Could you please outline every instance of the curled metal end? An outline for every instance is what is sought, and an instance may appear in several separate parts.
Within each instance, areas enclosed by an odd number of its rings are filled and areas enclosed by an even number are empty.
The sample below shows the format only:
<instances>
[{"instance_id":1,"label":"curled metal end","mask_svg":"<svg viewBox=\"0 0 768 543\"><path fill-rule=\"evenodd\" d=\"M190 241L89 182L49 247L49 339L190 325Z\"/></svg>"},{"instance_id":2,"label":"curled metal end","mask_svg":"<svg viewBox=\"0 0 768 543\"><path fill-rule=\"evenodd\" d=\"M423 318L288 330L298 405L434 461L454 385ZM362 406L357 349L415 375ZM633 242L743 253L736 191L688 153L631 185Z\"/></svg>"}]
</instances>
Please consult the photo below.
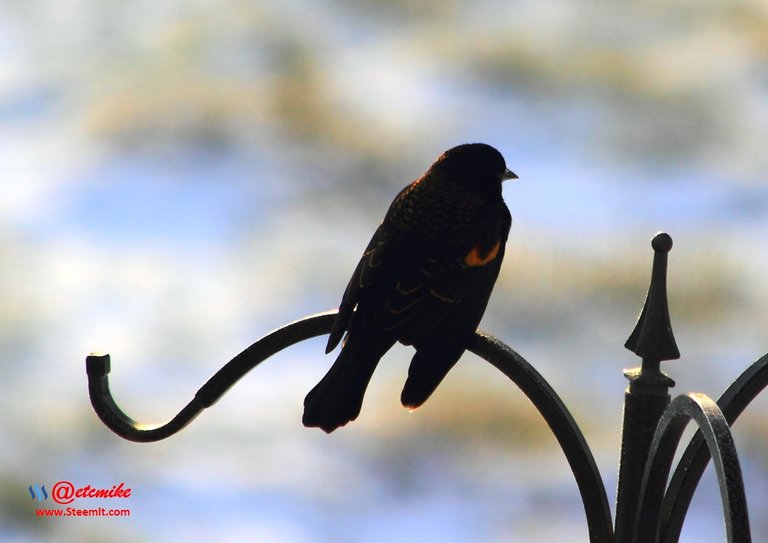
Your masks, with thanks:
<instances>
[{"instance_id":1,"label":"curled metal end","mask_svg":"<svg viewBox=\"0 0 768 543\"><path fill-rule=\"evenodd\" d=\"M113 398L110 390L108 377L111 367L111 360L109 354L91 354L86 359L86 365L89 387L89 394L92 406L102 422L114 432L125 439L137 442L152 442L166 438L176 433L188 424L206 407L197 396L170 421L166 424L153 426L139 423L130 418L118 407Z\"/></svg>"},{"instance_id":2,"label":"curled metal end","mask_svg":"<svg viewBox=\"0 0 768 543\"><path fill-rule=\"evenodd\" d=\"M232 386L242 377L262 361L285 348L300 341L328 333L336 316L336 311L311 316L289 324L267 335L243 351L227 363L201 387L190 402L171 420L163 424L154 426L138 423L126 415L116 404L110 390L108 376L112 365L109 354L91 354L86 359L86 366L91 404L101 421L116 434L127 440L138 442L152 442L164 439L178 432L186 426L206 408L211 406Z\"/></svg>"}]
</instances>

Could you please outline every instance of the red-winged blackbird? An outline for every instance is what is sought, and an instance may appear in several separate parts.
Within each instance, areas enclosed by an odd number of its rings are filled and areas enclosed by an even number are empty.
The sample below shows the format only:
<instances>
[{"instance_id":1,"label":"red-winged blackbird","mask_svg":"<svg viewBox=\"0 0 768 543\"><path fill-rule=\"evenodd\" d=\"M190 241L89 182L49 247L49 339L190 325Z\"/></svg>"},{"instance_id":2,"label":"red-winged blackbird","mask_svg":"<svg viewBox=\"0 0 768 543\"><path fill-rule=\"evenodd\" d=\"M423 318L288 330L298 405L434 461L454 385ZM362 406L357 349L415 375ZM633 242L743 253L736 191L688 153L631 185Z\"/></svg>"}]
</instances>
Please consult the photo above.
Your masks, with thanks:
<instances>
[{"instance_id":1,"label":"red-winged blackbird","mask_svg":"<svg viewBox=\"0 0 768 543\"><path fill-rule=\"evenodd\" d=\"M499 272L512 219L502 197L501 181L518 177L507 169L504 159L496 149L486 144L465 144L453 148L442 154L423 176L406 187L397 195L359 262L346 289L325 352L332 352L346 331L342 352L326 375L305 397L303 423L307 427L319 427L329 433L358 417L366 388L381 357L398 341L416 348L401 397L403 406L414 409L425 402L463 353L484 312Z\"/></svg>"}]
</instances>

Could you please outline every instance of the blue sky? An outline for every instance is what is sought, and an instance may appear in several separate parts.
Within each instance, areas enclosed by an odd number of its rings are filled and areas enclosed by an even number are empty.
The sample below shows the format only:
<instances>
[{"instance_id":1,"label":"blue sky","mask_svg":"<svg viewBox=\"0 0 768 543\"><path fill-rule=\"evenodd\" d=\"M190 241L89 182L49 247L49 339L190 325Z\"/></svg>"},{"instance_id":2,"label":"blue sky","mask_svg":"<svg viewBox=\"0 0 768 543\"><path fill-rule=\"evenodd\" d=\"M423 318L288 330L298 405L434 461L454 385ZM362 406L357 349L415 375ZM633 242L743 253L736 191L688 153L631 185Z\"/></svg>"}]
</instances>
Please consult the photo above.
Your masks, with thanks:
<instances>
[{"instance_id":1,"label":"blue sky","mask_svg":"<svg viewBox=\"0 0 768 543\"><path fill-rule=\"evenodd\" d=\"M588 436L610 487L618 455L618 428L624 383L620 368L638 363L622 346L641 307L651 262L650 238L663 228L676 240L670 259L670 310L684 360L668 365L683 390L700 389L715 396L766 348L768 186L765 182L765 54L758 39L768 17L759 3L744 3L752 17L676 3L676 9L604 6L598 3L483 2L440 8L426 2L410 11L397 2L389 11L329 1L306 8L298 3L135 3L120 7L90 2L75 7L47 2L0 8L0 270L3 424L2 480L23 497L30 482L64 479L108 485L124 480L136 487L136 522L34 526L24 509L2 534L13 541L96 539L170 541L204 541L213 529L227 530L222 540L322 541L339 532L352 541L410 540L439 530L443 541L513 540L523 534L542 542L585 529L572 481L556 445L511 446L492 435L468 441L436 431L444 413L478 388L494 399L513 395L486 366L467 359L446 383L445 398L410 415L396 404L410 352L396 348L381 365L360 419L331 438L300 427L301 399L331 362L319 340L303 343L257 369L188 429L167 442L145 446L123 442L100 425L86 400L84 356L94 350L112 353L115 397L133 417L148 421L169 418L221 364L268 331L296 318L335 307L351 270L394 194L450 146L472 140L496 145L521 179L503 189L514 219L505 266L483 325L518 349L559 389L579 420L587 420ZM722 539L708 521L719 507L710 487L688 540ZM560 513L563 523L544 527L536 520L542 507ZM757 466L765 447L747 442L746 463ZM523 402L509 416L535 427ZM749 483L764 487L765 473L751 467ZM766 505L756 492L756 512Z\"/></svg>"}]
</instances>

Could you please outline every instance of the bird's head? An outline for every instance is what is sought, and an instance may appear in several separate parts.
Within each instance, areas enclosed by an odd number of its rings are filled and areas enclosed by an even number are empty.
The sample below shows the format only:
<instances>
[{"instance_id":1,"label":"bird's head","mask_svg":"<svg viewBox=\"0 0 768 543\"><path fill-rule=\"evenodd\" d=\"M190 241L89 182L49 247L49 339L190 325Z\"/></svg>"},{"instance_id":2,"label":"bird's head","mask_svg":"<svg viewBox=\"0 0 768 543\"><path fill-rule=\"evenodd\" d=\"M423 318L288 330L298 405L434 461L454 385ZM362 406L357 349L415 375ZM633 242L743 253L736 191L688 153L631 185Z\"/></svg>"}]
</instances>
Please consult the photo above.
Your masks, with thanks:
<instances>
[{"instance_id":1,"label":"bird's head","mask_svg":"<svg viewBox=\"0 0 768 543\"><path fill-rule=\"evenodd\" d=\"M492 146L481 143L471 143L454 147L443 153L435 162L430 169L433 174L445 181L465 184L469 183L476 188L487 189L495 192L500 190L502 181L510 179L516 179L517 175L508 169L501 153Z\"/></svg>"}]
</instances>

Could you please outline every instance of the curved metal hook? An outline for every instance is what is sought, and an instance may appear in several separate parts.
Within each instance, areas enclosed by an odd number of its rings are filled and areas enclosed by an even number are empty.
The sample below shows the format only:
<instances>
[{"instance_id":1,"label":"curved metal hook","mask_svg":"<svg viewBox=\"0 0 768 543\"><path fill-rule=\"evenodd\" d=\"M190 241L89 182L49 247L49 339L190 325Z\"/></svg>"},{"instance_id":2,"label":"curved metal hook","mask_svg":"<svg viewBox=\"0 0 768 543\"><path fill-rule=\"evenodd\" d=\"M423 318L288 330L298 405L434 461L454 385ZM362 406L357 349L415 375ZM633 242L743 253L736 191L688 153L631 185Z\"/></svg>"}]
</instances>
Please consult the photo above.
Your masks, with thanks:
<instances>
[{"instance_id":1,"label":"curved metal hook","mask_svg":"<svg viewBox=\"0 0 768 543\"><path fill-rule=\"evenodd\" d=\"M127 416L115 403L109 388L108 376L111 366L109 355L89 355L86 360L90 400L95 411L103 423L115 433L124 439L137 442L153 442L167 438L184 428L206 408L210 407L242 377L261 362L282 350L298 342L328 333L332 327L337 311L332 311L311 316L289 324L265 336L240 353L218 371L200 388L193 399L170 421L157 427L139 423Z\"/></svg>"},{"instance_id":2,"label":"curved metal hook","mask_svg":"<svg viewBox=\"0 0 768 543\"><path fill-rule=\"evenodd\" d=\"M661 529L662 541L669 543L678 542L686 514L694 493L710 458L709 450L703 436L697 432L683 454L675 470L664 498L661 511ZM717 402L729 425L733 424L750 403L768 386L768 353L751 365L723 394Z\"/></svg>"},{"instance_id":3,"label":"curved metal hook","mask_svg":"<svg viewBox=\"0 0 768 543\"><path fill-rule=\"evenodd\" d=\"M285 348L306 339L329 333L336 315L335 311L312 316L289 324L269 334L246 349L230 361L204 384L189 403L170 421L154 428L138 423L129 417L116 405L109 389L108 374L110 370L110 355L90 355L86 361L91 403L98 416L107 427L125 439L138 442L150 442L164 439L183 429L201 412L212 405L238 380L262 361ZM536 370L516 352L493 336L477 332L467 349L488 361L510 378L526 395L540 412L558 440L575 476L585 509L591 542L608 543L613 541L612 520L604 485L590 449L580 429L556 392Z\"/></svg>"},{"instance_id":4,"label":"curved metal hook","mask_svg":"<svg viewBox=\"0 0 768 543\"><path fill-rule=\"evenodd\" d=\"M751 540L746 500L740 466L728 423L716 403L706 395L694 393L674 399L664 413L656 429L643 476L636 527L636 542L658 542L660 512L663 495L675 453L683 432L689 421L693 420L697 423L712 457L719 483L726 527L727 542L747 543Z\"/></svg>"},{"instance_id":5,"label":"curved metal hook","mask_svg":"<svg viewBox=\"0 0 768 543\"><path fill-rule=\"evenodd\" d=\"M589 447L580 429L556 392L542 376L521 356L508 346L496 338L483 332L478 332L468 348L472 352L489 362L512 380L531 401L546 421L559 443L568 461L577 483L585 510L591 542L614 542L613 523L604 484Z\"/></svg>"}]
</instances>

